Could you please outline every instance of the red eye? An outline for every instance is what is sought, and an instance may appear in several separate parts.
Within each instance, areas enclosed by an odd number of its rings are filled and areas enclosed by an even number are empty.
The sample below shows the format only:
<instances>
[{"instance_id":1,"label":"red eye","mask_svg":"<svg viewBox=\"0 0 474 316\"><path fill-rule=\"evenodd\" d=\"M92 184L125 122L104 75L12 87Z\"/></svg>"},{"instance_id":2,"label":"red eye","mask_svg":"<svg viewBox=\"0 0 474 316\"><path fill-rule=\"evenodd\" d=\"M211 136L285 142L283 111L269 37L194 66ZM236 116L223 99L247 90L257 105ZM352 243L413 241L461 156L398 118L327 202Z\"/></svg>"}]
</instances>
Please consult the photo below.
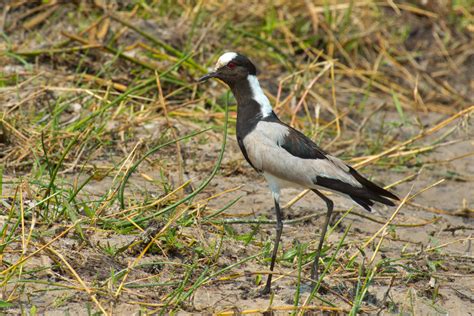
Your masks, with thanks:
<instances>
[{"instance_id":1,"label":"red eye","mask_svg":"<svg viewBox=\"0 0 474 316\"><path fill-rule=\"evenodd\" d=\"M233 69L237 66L235 63L231 62L230 61L227 65L228 68Z\"/></svg>"}]
</instances>

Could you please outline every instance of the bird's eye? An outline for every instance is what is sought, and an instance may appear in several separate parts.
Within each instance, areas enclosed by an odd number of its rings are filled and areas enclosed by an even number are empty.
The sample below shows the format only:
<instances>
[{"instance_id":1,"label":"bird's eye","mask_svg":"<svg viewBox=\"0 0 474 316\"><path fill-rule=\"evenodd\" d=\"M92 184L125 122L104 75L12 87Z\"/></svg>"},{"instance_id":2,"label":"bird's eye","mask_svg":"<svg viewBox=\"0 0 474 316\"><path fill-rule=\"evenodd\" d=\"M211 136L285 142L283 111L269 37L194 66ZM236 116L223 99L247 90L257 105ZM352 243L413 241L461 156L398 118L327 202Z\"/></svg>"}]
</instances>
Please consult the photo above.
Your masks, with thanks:
<instances>
[{"instance_id":1,"label":"bird's eye","mask_svg":"<svg viewBox=\"0 0 474 316\"><path fill-rule=\"evenodd\" d=\"M231 62L230 61L227 65L228 68L233 69L237 66L235 63Z\"/></svg>"}]
</instances>

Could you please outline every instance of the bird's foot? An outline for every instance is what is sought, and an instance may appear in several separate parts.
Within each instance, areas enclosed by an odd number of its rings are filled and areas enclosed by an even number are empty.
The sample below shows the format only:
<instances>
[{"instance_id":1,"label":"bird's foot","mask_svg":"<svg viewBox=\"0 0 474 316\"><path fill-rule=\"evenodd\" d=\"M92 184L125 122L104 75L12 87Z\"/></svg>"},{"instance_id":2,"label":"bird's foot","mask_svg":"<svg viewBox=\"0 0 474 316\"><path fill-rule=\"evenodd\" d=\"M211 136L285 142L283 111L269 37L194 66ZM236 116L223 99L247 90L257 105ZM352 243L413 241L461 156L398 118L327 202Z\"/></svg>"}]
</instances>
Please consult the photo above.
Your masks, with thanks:
<instances>
[{"instance_id":1,"label":"bird's foot","mask_svg":"<svg viewBox=\"0 0 474 316\"><path fill-rule=\"evenodd\" d=\"M265 288L255 288L248 293L248 296L254 299L263 298L268 298L271 292Z\"/></svg>"},{"instance_id":2,"label":"bird's foot","mask_svg":"<svg viewBox=\"0 0 474 316\"><path fill-rule=\"evenodd\" d=\"M326 284L325 286L322 280L321 281L318 286L318 281L313 281L302 283L300 286L300 291L302 292L311 293L315 292L317 294L323 294L327 293L327 289Z\"/></svg>"},{"instance_id":3,"label":"bird's foot","mask_svg":"<svg viewBox=\"0 0 474 316\"><path fill-rule=\"evenodd\" d=\"M271 295L271 287L267 286L266 285L263 289L257 290L256 294L255 292L255 297L267 297L270 293Z\"/></svg>"}]
</instances>

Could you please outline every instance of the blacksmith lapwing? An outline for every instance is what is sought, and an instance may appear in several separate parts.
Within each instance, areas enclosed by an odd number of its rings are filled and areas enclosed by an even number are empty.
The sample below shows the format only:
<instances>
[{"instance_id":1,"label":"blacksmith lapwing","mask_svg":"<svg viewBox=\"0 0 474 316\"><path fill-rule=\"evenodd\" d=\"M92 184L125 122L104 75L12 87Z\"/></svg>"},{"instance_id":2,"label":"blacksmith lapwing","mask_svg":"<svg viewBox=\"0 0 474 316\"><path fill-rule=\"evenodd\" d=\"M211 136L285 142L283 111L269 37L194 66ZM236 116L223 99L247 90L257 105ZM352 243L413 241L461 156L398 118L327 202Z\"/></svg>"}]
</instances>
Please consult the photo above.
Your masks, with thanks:
<instances>
[{"instance_id":1,"label":"blacksmith lapwing","mask_svg":"<svg viewBox=\"0 0 474 316\"><path fill-rule=\"evenodd\" d=\"M286 187L295 187L311 189L315 193L326 203L327 212L315 258L312 266L311 277L314 285L318 277L318 267L320 254L333 208L333 202L318 189L331 191L346 196L365 209L369 211L376 201L389 206L396 205L389 199L398 200L398 197L368 180L347 164L321 149L310 139L300 132L280 121L272 109L269 99L265 96L257 78L257 70L255 66L246 56L233 52L228 52L220 56L213 71L200 78L199 82L212 78L218 78L229 86L238 104L236 130L238 144L245 158L252 167L266 178L273 196L277 220L276 237L269 270L273 271L283 227L283 214L279 206L280 189ZM271 288L272 273L269 273L263 293L269 293Z\"/></svg>"}]
</instances>

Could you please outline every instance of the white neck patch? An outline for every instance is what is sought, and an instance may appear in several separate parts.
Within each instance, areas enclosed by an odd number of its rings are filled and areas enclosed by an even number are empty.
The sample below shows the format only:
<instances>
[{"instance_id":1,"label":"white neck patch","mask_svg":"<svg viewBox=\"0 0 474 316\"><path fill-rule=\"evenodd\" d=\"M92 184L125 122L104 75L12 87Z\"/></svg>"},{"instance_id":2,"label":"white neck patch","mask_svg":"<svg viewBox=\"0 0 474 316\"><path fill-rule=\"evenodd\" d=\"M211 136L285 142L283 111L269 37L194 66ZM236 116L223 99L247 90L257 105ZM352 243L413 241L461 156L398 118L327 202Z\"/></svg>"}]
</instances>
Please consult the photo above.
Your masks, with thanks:
<instances>
[{"instance_id":1,"label":"white neck patch","mask_svg":"<svg viewBox=\"0 0 474 316\"><path fill-rule=\"evenodd\" d=\"M233 52L227 52L220 56L216 64L215 69L216 70L226 65L233 59L236 57L237 57L237 53Z\"/></svg>"},{"instance_id":2,"label":"white neck patch","mask_svg":"<svg viewBox=\"0 0 474 316\"><path fill-rule=\"evenodd\" d=\"M272 113L272 108L269 100L266 96L261 88L258 80L256 76L254 75L248 75L247 78L248 81L252 92L253 99L260 105L260 109L262 116L262 117L266 117Z\"/></svg>"}]
</instances>

